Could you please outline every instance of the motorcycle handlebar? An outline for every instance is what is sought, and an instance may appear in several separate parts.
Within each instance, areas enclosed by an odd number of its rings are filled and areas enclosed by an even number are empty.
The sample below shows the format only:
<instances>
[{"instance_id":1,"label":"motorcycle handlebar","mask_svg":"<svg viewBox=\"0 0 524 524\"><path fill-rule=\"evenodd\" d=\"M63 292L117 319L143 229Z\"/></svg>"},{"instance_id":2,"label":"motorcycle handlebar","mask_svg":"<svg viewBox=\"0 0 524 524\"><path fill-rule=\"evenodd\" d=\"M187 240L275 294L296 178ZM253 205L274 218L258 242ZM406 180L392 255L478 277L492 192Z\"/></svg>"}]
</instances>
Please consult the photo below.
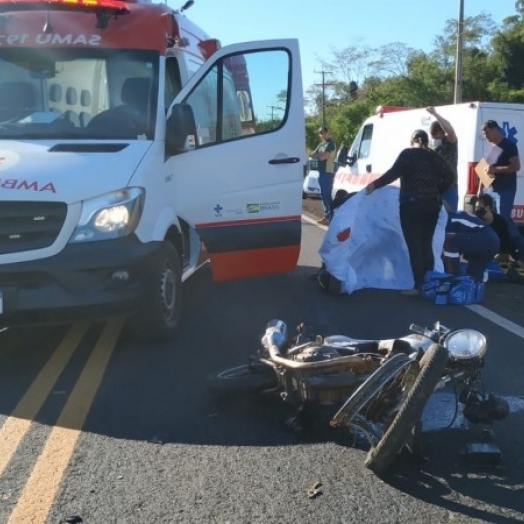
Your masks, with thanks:
<instances>
[{"instance_id":1,"label":"motorcycle handlebar","mask_svg":"<svg viewBox=\"0 0 524 524\"><path fill-rule=\"evenodd\" d=\"M411 331L414 333L422 335L427 336L427 330L426 328L413 323L409 326L410 331Z\"/></svg>"},{"instance_id":2,"label":"motorcycle handlebar","mask_svg":"<svg viewBox=\"0 0 524 524\"><path fill-rule=\"evenodd\" d=\"M435 342L439 342L442 337L444 333L436 323L435 328L431 329L417 325L418 324L410 324L410 330L414 333L419 334ZM446 331L450 331L447 328Z\"/></svg>"}]
</instances>

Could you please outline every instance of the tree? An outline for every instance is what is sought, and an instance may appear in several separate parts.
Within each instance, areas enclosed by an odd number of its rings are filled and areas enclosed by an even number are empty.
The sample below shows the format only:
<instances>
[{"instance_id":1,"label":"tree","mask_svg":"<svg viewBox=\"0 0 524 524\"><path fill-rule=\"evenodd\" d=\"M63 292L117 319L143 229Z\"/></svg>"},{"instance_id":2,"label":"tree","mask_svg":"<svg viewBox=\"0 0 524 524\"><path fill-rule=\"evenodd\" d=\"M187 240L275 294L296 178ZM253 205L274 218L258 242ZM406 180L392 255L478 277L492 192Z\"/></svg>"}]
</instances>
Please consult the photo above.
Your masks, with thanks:
<instances>
[{"instance_id":1,"label":"tree","mask_svg":"<svg viewBox=\"0 0 524 524\"><path fill-rule=\"evenodd\" d=\"M494 54L493 59L495 66L500 68L501 75L508 84L511 89L521 89L524 83L524 2L521 0L516 2L517 15L504 19L505 30L500 31L494 36L493 41Z\"/></svg>"},{"instance_id":2,"label":"tree","mask_svg":"<svg viewBox=\"0 0 524 524\"><path fill-rule=\"evenodd\" d=\"M457 37L457 21L451 19L446 21L443 32L435 38L433 48L427 52L413 49L402 43L396 42L374 49L360 42L340 50L332 50L332 59L322 61L323 68L332 71L333 80L326 106L330 126L334 140L339 144L349 145L354 138L362 121L373 113L378 105L399 105L413 107L449 104L453 102ZM495 101L524 102L524 0L516 0L516 15L506 19L502 29L495 24L490 14L485 13L465 18L463 27L462 80L462 96L465 101ZM320 91L309 90L316 107L311 114L312 120L318 122Z\"/></svg>"}]
</instances>

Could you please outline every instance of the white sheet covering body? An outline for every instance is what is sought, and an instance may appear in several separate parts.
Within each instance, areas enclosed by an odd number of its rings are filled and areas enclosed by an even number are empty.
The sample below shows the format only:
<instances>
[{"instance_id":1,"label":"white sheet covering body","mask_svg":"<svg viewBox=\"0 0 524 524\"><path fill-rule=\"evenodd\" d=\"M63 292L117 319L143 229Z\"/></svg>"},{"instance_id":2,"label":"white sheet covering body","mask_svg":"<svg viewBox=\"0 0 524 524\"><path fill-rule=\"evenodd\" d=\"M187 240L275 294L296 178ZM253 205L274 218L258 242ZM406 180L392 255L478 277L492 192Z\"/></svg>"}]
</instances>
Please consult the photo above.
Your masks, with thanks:
<instances>
[{"instance_id":1,"label":"white sheet covering body","mask_svg":"<svg viewBox=\"0 0 524 524\"><path fill-rule=\"evenodd\" d=\"M328 272L342 282L341 291L349 294L356 290L364 288L395 289L413 289L414 283L407 248L400 225L399 208L399 188L388 185L367 195L363 189L336 209L320 248L319 252ZM441 257L445 235L447 212L442 207L433 239L433 249L435 257L435 271L444 271Z\"/></svg>"}]
</instances>

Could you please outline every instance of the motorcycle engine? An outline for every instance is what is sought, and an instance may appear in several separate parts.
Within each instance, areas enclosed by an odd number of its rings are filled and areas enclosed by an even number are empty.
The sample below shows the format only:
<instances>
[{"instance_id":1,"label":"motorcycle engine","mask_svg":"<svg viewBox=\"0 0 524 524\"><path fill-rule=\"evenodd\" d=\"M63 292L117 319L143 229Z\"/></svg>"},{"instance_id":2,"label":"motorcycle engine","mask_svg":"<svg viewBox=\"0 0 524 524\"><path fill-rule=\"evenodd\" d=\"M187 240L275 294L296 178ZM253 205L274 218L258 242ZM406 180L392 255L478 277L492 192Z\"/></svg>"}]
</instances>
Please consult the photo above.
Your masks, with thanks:
<instances>
[{"instance_id":1,"label":"motorcycle engine","mask_svg":"<svg viewBox=\"0 0 524 524\"><path fill-rule=\"evenodd\" d=\"M293 359L299 362L315 362L327 360L335 358L340 356L340 354L335 347L325 345L317 346L316 345L307 347L300 351Z\"/></svg>"}]
</instances>

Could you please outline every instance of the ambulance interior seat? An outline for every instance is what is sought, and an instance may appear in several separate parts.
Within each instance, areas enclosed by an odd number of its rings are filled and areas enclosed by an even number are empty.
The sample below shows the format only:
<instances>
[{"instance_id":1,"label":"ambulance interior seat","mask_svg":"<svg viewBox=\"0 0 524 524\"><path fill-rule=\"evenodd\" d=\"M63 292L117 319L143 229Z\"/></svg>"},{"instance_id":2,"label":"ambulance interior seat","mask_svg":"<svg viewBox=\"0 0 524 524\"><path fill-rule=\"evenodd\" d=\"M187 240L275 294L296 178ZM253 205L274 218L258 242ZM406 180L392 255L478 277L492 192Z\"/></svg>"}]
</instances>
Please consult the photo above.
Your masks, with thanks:
<instances>
[{"instance_id":1,"label":"ambulance interior seat","mask_svg":"<svg viewBox=\"0 0 524 524\"><path fill-rule=\"evenodd\" d=\"M5 82L0 85L0 121L5 121L13 119L20 119L30 114L36 110L36 98L34 88L30 83L24 82Z\"/></svg>"},{"instance_id":2,"label":"ambulance interior seat","mask_svg":"<svg viewBox=\"0 0 524 524\"><path fill-rule=\"evenodd\" d=\"M82 127L86 127L88 124L92 117L90 113L85 111L81 111L83 112L80 112L79 117L80 126Z\"/></svg>"},{"instance_id":3,"label":"ambulance interior seat","mask_svg":"<svg viewBox=\"0 0 524 524\"><path fill-rule=\"evenodd\" d=\"M130 110L137 125L139 134L144 134L147 129L147 119L150 96L150 92L151 82L149 78L139 77L132 77L126 79L123 84L121 92L121 97L122 101Z\"/></svg>"},{"instance_id":4,"label":"ambulance interior seat","mask_svg":"<svg viewBox=\"0 0 524 524\"><path fill-rule=\"evenodd\" d=\"M66 91L65 100L68 106L76 106L78 101L78 97L76 88L72 87L68 87ZM76 127L80 127L80 121L78 113L75 110L69 109L64 112L65 119L70 122Z\"/></svg>"},{"instance_id":5,"label":"ambulance interior seat","mask_svg":"<svg viewBox=\"0 0 524 524\"><path fill-rule=\"evenodd\" d=\"M91 95L90 91L86 89L82 89L80 93L80 104L84 109L79 114L80 127L86 127L89 121L91 120L92 116L90 112L85 109L91 108Z\"/></svg>"},{"instance_id":6,"label":"ambulance interior seat","mask_svg":"<svg viewBox=\"0 0 524 524\"><path fill-rule=\"evenodd\" d=\"M66 121L71 123L72 124L76 127L80 127L80 119L78 113L72 110L67 110L64 112L64 116Z\"/></svg>"},{"instance_id":7,"label":"ambulance interior seat","mask_svg":"<svg viewBox=\"0 0 524 524\"><path fill-rule=\"evenodd\" d=\"M149 105L150 95L150 88L151 82L149 78L141 77L130 77L125 80L121 89L121 100L123 104L118 106L104 111L92 117L85 128L107 136L122 136L131 138L135 138L139 135L147 133L147 109Z\"/></svg>"}]
</instances>

